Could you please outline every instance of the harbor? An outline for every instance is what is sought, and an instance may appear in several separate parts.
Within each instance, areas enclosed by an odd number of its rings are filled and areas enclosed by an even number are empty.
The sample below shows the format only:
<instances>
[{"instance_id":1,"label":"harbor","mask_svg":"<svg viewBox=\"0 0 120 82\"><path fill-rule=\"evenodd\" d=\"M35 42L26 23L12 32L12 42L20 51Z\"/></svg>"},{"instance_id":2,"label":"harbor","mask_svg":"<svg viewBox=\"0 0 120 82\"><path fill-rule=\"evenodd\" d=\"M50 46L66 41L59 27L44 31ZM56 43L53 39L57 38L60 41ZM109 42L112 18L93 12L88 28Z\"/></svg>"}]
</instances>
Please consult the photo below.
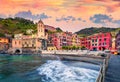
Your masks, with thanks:
<instances>
[{"instance_id":1,"label":"harbor","mask_svg":"<svg viewBox=\"0 0 120 82\"><path fill-rule=\"evenodd\" d=\"M110 54L106 53L100 52L99 53L94 51L94 54L93 51L88 51L84 50L80 51L73 50L73 51L67 51L63 50L65 51L42 51L42 53L40 54L30 54L10 55L4 54L0 56L0 59L2 68L4 68L5 67L6 71L10 66L10 70L10 75L9 75L5 78L3 80L2 76L0 82L7 82L8 78L9 77L10 77L9 80L13 81L12 80L11 74L12 75L14 76L14 72L20 74L17 72L25 73L25 75L23 74L26 78L28 78L27 80L25 79L21 79L19 82L26 82L28 81L33 82L35 81L40 82L44 82L43 79L48 82L55 81L55 82L58 81L56 77L58 77L60 81L60 82L64 81L67 82L67 81L71 82L84 81L82 80L89 82L89 81L94 82L104 82L106 73L107 72L109 57L110 59ZM19 81L17 80L21 78L22 77L18 75L17 79L14 79L14 82L18 82ZM72 75L70 77L74 79L68 80L68 74L69 73ZM63 80L61 74L66 74L67 73L66 77ZM1 70L0 74L4 74L3 69L0 68ZM45 74L46 75L42 78L40 78L41 74ZM56 73L59 75L52 76L53 73ZM25 68L17 65L22 65L23 66L27 65ZM76 75L75 71L77 71L77 70L79 71L77 75ZM30 71L29 74L26 75L27 71ZM96 74L96 76L92 75L92 72ZM62 73L61 70L67 70ZM82 77L78 75L81 73L82 73ZM86 71L90 71L91 69L91 74ZM9 66L9 67L6 68L6 64ZM87 76L86 75L87 73L91 75ZM36 72L34 72L34 71L36 68L37 70ZM38 70L39 71L39 75L38 73L36 73ZM13 70L14 67L16 67L16 69ZM32 78L32 80L28 80L28 79ZM12 68L11 66L8 65L12 64ZM78 70L79 69L83 70L82 71ZM41 68L42 65L44 68ZM83 80L81 78L84 77ZM77 79L79 80L75 80L75 78ZM8 62L5 63L5 61L6 61ZM47 68L45 67L44 66L47 66ZM36 76L37 78L33 77ZM17 68L16 66L17 66L19 67ZM70 67L68 66L71 65ZM69 54L67 53L69 52ZM2 63L3 61L3 65ZM74 71L73 69L74 67ZM54 72L53 70L54 68ZM56 72L60 72L58 73ZM60 78L59 76L60 74ZM80 78L78 78L79 76ZM45 70L42 70L43 69ZM19 70L21 71L18 71ZM51 71L53 72L50 72ZM53 77L55 78L52 78ZM45 79L46 78L48 79ZM87 78L89 79L86 79ZM39 80L41 81L38 81Z\"/></svg>"}]
</instances>

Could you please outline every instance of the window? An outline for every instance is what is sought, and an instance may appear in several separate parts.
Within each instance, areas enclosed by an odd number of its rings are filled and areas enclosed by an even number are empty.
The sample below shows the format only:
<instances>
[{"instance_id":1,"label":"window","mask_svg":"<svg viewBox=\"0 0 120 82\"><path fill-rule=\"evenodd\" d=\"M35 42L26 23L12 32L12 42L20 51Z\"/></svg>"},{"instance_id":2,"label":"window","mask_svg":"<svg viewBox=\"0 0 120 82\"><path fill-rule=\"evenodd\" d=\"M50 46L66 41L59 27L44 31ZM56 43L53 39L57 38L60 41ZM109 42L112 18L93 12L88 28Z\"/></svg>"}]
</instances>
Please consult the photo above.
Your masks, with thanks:
<instances>
[{"instance_id":1,"label":"window","mask_svg":"<svg viewBox=\"0 0 120 82\"><path fill-rule=\"evenodd\" d=\"M42 33L42 28L41 31Z\"/></svg>"},{"instance_id":2,"label":"window","mask_svg":"<svg viewBox=\"0 0 120 82\"><path fill-rule=\"evenodd\" d=\"M103 45L106 45L106 43L103 43Z\"/></svg>"},{"instance_id":3,"label":"window","mask_svg":"<svg viewBox=\"0 0 120 82\"><path fill-rule=\"evenodd\" d=\"M16 40L15 43L16 44L17 44Z\"/></svg>"},{"instance_id":4,"label":"window","mask_svg":"<svg viewBox=\"0 0 120 82\"><path fill-rule=\"evenodd\" d=\"M119 43L118 44L119 46Z\"/></svg>"},{"instance_id":5,"label":"window","mask_svg":"<svg viewBox=\"0 0 120 82\"><path fill-rule=\"evenodd\" d=\"M28 43L27 45L26 43L26 47L29 47Z\"/></svg>"},{"instance_id":6,"label":"window","mask_svg":"<svg viewBox=\"0 0 120 82\"><path fill-rule=\"evenodd\" d=\"M101 41L101 39L98 40Z\"/></svg>"},{"instance_id":7,"label":"window","mask_svg":"<svg viewBox=\"0 0 120 82\"><path fill-rule=\"evenodd\" d=\"M104 41L106 41L106 38L104 38Z\"/></svg>"},{"instance_id":8,"label":"window","mask_svg":"<svg viewBox=\"0 0 120 82\"><path fill-rule=\"evenodd\" d=\"M97 42L97 38L95 41Z\"/></svg>"},{"instance_id":9,"label":"window","mask_svg":"<svg viewBox=\"0 0 120 82\"><path fill-rule=\"evenodd\" d=\"M20 44L21 44L20 40L19 43Z\"/></svg>"},{"instance_id":10,"label":"window","mask_svg":"<svg viewBox=\"0 0 120 82\"><path fill-rule=\"evenodd\" d=\"M106 35L107 34L103 35L106 36Z\"/></svg>"},{"instance_id":11,"label":"window","mask_svg":"<svg viewBox=\"0 0 120 82\"><path fill-rule=\"evenodd\" d=\"M94 42L94 40L91 41Z\"/></svg>"},{"instance_id":12,"label":"window","mask_svg":"<svg viewBox=\"0 0 120 82\"><path fill-rule=\"evenodd\" d=\"M32 43L32 47L35 47L34 43L33 45Z\"/></svg>"}]
</instances>

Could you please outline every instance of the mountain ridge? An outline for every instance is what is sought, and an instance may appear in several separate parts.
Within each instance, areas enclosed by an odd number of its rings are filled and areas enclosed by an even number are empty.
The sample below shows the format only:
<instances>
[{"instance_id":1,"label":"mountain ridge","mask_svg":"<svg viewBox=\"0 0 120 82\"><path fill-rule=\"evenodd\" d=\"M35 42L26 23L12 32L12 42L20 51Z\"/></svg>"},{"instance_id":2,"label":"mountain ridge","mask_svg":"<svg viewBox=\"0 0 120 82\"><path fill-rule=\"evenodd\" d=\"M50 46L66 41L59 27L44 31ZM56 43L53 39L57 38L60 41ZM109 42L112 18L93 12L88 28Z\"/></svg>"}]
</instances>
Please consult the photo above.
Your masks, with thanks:
<instances>
[{"instance_id":1,"label":"mountain ridge","mask_svg":"<svg viewBox=\"0 0 120 82\"><path fill-rule=\"evenodd\" d=\"M80 30L76 32L75 33L82 37L84 37L98 33L99 33L102 32L100 33L112 32L116 32L120 30L120 28L116 28L104 27L98 27L100 28L96 27L92 27L88 28L85 28Z\"/></svg>"}]
</instances>

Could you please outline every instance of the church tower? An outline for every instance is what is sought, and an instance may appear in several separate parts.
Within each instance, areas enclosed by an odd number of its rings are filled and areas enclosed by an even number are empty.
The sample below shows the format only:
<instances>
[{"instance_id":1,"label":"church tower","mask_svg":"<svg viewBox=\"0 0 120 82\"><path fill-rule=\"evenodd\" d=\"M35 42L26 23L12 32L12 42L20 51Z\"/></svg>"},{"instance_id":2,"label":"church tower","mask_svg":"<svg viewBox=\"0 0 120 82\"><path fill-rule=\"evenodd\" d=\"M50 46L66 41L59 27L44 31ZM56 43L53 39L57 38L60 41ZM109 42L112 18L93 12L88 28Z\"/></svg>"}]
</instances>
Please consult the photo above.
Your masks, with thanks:
<instances>
[{"instance_id":1,"label":"church tower","mask_svg":"<svg viewBox=\"0 0 120 82\"><path fill-rule=\"evenodd\" d=\"M43 22L41 21L43 20L39 20L38 24L37 25L37 34L38 38L42 38L42 40L45 36L45 27Z\"/></svg>"}]
</instances>

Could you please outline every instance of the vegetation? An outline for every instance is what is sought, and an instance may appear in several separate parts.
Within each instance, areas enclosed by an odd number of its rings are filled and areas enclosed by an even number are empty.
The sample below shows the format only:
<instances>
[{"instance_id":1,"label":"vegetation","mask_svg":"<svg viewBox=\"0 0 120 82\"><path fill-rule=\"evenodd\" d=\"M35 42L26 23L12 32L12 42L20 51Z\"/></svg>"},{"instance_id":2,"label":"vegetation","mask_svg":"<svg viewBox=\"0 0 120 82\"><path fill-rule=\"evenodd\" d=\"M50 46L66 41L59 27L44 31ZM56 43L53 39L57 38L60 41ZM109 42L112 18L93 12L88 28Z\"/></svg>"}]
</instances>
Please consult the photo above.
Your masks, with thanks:
<instances>
[{"instance_id":1,"label":"vegetation","mask_svg":"<svg viewBox=\"0 0 120 82\"><path fill-rule=\"evenodd\" d=\"M17 33L21 33L26 34L26 30L29 29L37 30L36 29L36 24L32 23L34 22L23 18L15 17L17 18L8 18L4 19L0 18L0 35L1 37L5 35L5 34L9 34L12 35Z\"/></svg>"},{"instance_id":2,"label":"vegetation","mask_svg":"<svg viewBox=\"0 0 120 82\"><path fill-rule=\"evenodd\" d=\"M26 32L28 29L32 29L34 31L31 33L36 33L37 31L37 25L33 23L33 21L22 18L17 17L15 18L5 18L7 19L0 18L0 37L4 37L6 33L7 34L12 35L20 33L27 34ZM86 28L81 30L77 32L76 32L80 37L84 37L90 35L101 32L105 33L106 32L113 32L114 35L114 31L115 32L119 30L120 30L120 28L110 28L102 27L100 28L92 27L90 28ZM48 31L49 34L53 34L57 32L63 32L61 28L60 30L60 27L57 27L56 30L58 31L54 32Z\"/></svg>"},{"instance_id":3,"label":"vegetation","mask_svg":"<svg viewBox=\"0 0 120 82\"><path fill-rule=\"evenodd\" d=\"M48 30L47 32L48 34L52 34L56 33L56 32Z\"/></svg>"},{"instance_id":4,"label":"vegetation","mask_svg":"<svg viewBox=\"0 0 120 82\"><path fill-rule=\"evenodd\" d=\"M78 46L62 46L62 49L65 50L77 50L81 48Z\"/></svg>"},{"instance_id":5,"label":"vegetation","mask_svg":"<svg viewBox=\"0 0 120 82\"><path fill-rule=\"evenodd\" d=\"M5 35L2 33L0 33L0 37L4 37Z\"/></svg>"},{"instance_id":6,"label":"vegetation","mask_svg":"<svg viewBox=\"0 0 120 82\"><path fill-rule=\"evenodd\" d=\"M75 33L79 34L78 35L83 37L88 36L93 34L103 32L101 33L111 32L115 32L119 30L120 28L112 28L102 27L100 28L93 27L89 28L86 28L81 30Z\"/></svg>"},{"instance_id":7,"label":"vegetation","mask_svg":"<svg viewBox=\"0 0 120 82\"><path fill-rule=\"evenodd\" d=\"M81 46L81 50L85 50L87 48L85 46Z\"/></svg>"},{"instance_id":8,"label":"vegetation","mask_svg":"<svg viewBox=\"0 0 120 82\"><path fill-rule=\"evenodd\" d=\"M56 28L57 32L64 32L58 27Z\"/></svg>"}]
</instances>

